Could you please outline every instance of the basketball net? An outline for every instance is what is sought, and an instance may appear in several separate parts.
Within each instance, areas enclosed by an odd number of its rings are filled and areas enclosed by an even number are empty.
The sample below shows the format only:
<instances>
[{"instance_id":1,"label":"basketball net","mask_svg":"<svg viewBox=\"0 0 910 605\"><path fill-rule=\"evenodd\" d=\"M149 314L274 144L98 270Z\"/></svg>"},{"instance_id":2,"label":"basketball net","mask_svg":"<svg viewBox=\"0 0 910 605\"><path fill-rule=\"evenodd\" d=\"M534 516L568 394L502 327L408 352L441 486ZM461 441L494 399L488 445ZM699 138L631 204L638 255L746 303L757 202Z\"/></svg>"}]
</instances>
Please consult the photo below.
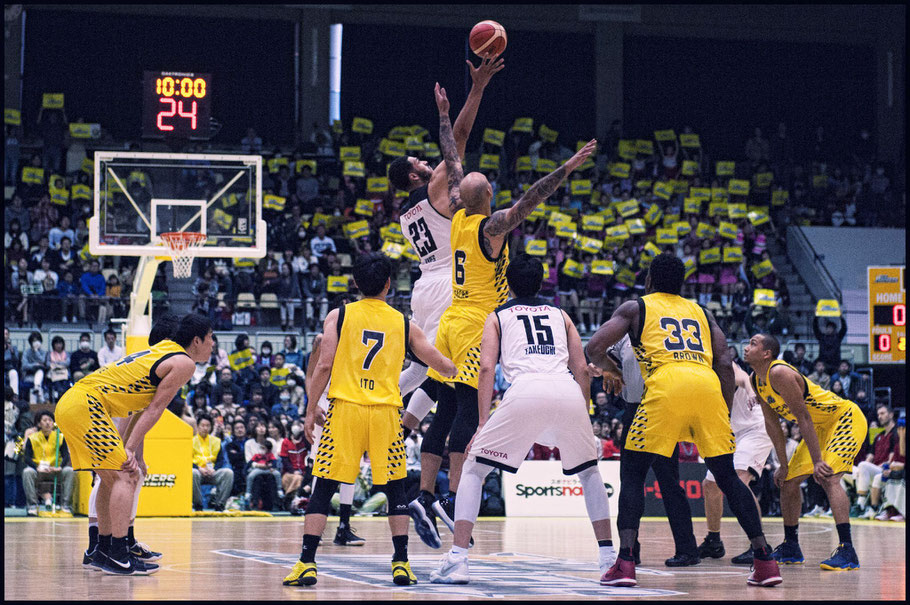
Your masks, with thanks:
<instances>
[{"instance_id":1,"label":"basketball net","mask_svg":"<svg viewBox=\"0 0 910 605\"><path fill-rule=\"evenodd\" d=\"M172 264L172 274L174 278L183 279L191 276L193 262L198 250L206 241L206 235L198 232L167 232L161 234L161 238L170 253Z\"/></svg>"}]
</instances>

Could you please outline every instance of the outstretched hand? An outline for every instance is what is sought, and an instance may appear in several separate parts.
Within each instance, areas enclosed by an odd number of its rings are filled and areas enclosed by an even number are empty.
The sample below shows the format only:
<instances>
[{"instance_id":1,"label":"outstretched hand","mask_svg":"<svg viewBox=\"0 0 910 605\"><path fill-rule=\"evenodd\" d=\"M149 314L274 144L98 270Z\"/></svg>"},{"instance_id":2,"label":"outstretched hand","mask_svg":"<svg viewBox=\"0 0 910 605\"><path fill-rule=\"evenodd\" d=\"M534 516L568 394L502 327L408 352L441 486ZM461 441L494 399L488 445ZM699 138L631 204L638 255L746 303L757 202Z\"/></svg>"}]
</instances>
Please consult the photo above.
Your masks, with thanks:
<instances>
[{"instance_id":1,"label":"outstretched hand","mask_svg":"<svg viewBox=\"0 0 910 605\"><path fill-rule=\"evenodd\" d=\"M595 151L597 142L596 139L592 139L565 163L567 174L575 170Z\"/></svg>"},{"instance_id":2,"label":"outstretched hand","mask_svg":"<svg viewBox=\"0 0 910 605\"><path fill-rule=\"evenodd\" d=\"M447 98L445 89L441 87L439 83L437 82L434 90L437 107L440 115L448 114L449 108L449 102Z\"/></svg>"},{"instance_id":3,"label":"outstretched hand","mask_svg":"<svg viewBox=\"0 0 910 605\"><path fill-rule=\"evenodd\" d=\"M501 58L486 56L478 67L474 67L470 60L466 60L474 87L482 89L488 84L492 76L502 70L504 66L504 60Z\"/></svg>"}]
</instances>

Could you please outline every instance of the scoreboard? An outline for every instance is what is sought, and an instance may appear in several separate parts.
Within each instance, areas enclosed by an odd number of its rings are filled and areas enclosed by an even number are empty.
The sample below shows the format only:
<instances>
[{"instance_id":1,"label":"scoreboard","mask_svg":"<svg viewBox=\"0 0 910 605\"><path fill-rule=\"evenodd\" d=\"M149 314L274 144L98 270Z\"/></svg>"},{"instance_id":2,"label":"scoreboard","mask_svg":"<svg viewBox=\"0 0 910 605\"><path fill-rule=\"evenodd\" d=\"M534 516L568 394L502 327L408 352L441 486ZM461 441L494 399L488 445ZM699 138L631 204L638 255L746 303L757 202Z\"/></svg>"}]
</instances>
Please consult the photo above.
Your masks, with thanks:
<instances>
[{"instance_id":1,"label":"scoreboard","mask_svg":"<svg viewBox=\"0 0 910 605\"><path fill-rule=\"evenodd\" d=\"M869 358L871 363L906 363L906 297L904 277L905 266L892 266L890 267L868 267L869 331Z\"/></svg>"}]
</instances>

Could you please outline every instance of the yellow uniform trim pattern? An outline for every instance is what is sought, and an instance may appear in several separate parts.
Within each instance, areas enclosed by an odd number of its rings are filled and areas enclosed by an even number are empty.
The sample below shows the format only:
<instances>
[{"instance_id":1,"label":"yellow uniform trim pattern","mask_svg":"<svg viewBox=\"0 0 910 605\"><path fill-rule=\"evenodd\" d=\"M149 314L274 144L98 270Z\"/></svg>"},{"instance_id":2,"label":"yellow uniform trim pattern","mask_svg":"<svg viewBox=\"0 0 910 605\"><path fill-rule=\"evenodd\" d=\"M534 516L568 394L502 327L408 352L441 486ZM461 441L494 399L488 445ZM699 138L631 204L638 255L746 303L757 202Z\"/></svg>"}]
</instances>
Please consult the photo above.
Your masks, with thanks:
<instances>
[{"instance_id":1,"label":"yellow uniform trim pattern","mask_svg":"<svg viewBox=\"0 0 910 605\"><path fill-rule=\"evenodd\" d=\"M59 400L56 410L56 422L63 433L67 435L73 470L118 470L127 459L123 443L115 426L100 400L91 391L79 386L81 382L69 389Z\"/></svg>"},{"instance_id":2,"label":"yellow uniform trim pattern","mask_svg":"<svg viewBox=\"0 0 910 605\"><path fill-rule=\"evenodd\" d=\"M782 417L791 422L796 422L796 418L792 413L783 398L772 387L770 383L770 372L773 367L782 365L789 368L803 379L804 385L803 397L807 408L814 424L823 424L832 421L844 413L846 409L855 404L836 395L832 392L822 388L801 374L796 368L782 360L774 360L769 366L768 371L764 377L758 378L753 374L753 386L756 392L777 413Z\"/></svg>"}]
</instances>

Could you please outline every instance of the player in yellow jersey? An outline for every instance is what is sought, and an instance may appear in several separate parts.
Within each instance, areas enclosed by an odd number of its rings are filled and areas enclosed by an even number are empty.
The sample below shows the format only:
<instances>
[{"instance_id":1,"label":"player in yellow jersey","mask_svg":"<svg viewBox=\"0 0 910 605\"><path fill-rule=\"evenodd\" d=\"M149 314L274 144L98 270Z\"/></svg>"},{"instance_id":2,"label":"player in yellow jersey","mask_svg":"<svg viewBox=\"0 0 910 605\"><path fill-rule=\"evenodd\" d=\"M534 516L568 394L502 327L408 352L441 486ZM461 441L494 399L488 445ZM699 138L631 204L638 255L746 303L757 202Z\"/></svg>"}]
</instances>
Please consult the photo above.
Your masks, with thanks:
<instances>
[{"instance_id":1,"label":"player in yellow jersey","mask_svg":"<svg viewBox=\"0 0 910 605\"><path fill-rule=\"evenodd\" d=\"M828 495L840 543L833 554L819 565L826 570L841 570L858 569L860 565L852 543L849 516L849 499L840 482L842 474L852 471L853 462L867 433L867 421L856 404L820 387L800 373L796 368L777 358L780 353L780 343L770 334L756 334L744 349L744 359L753 369L752 384L765 416L765 425L781 464L774 478L781 491L781 504L786 540L775 549L774 554L778 561L789 564L803 564L804 558L798 543L798 523L802 501L800 483L811 474ZM785 440L777 416L798 424L803 438L788 462L785 449Z\"/></svg>"},{"instance_id":2,"label":"player in yellow jersey","mask_svg":"<svg viewBox=\"0 0 910 605\"><path fill-rule=\"evenodd\" d=\"M670 457L678 441L694 442L750 541L754 552L754 572L748 579L749 585L772 586L781 583L778 567L762 532L760 516L750 490L737 476L733 463L734 441L729 418L735 387L735 380L725 336L709 311L680 296L685 270L682 261L674 255L664 252L653 259L645 283L647 296L623 303L589 341L586 351L592 363L604 370L605 383L615 394L622 385L622 373L607 356L607 349L628 333L645 381L642 402L628 431L622 470L617 526L620 536L619 558L601 579L601 584L612 586L636 586L633 550L644 506L644 484L648 470L656 456Z\"/></svg>"},{"instance_id":3,"label":"player in yellow jersey","mask_svg":"<svg viewBox=\"0 0 910 605\"><path fill-rule=\"evenodd\" d=\"M448 194L454 206L465 206L454 214L451 227L452 269L452 305L442 314L435 343L441 352L455 362L459 372L453 380L455 391L455 409L442 409L444 397L440 397L440 405L421 447L421 493L409 506L419 535L430 547L439 548L441 544L432 524L431 507L453 532L455 497L463 465L465 449L477 428L479 415L477 391L481 341L486 317L507 300L508 290L505 273L508 265L508 236L539 204L552 195L568 175L585 161L596 148L596 141L592 140L562 166L536 182L512 207L491 214L492 189L484 174L477 172L464 175L449 116L449 103L444 89L436 83L435 94L440 120L440 144L446 167ZM449 475L450 491L442 500L434 502L433 491L447 435L450 465ZM430 370L427 377L442 381L439 375Z\"/></svg>"},{"instance_id":4,"label":"player in yellow jersey","mask_svg":"<svg viewBox=\"0 0 910 605\"><path fill-rule=\"evenodd\" d=\"M391 262L382 253L360 255L353 265L353 279L364 298L332 311L326 316L319 358L311 379L306 383L308 402L304 430L307 441L314 442L314 425L322 420L319 399L329 380L329 408L326 412L313 472L317 480L307 506L300 559L282 584L292 586L308 586L316 583L315 555L330 506L330 499L340 483L353 483L359 475L361 458L365 450L369 455L374 486L382 486L388 498L389 521L394 549L392 572L394 584L407 586L417 582L408 562L407 551L408 511L404 488L406 473L405 449L400 425L402 400L398 384L407 348L425 364L449 378L456 374L455 365L428 342L422 330L385 302L390 286Z\"/></svg>"},{"instance_id":5,"label":"player in yellow jersey","mask_svg":"<svg viewBox=\"0 0 910 605\"><path fill-rule=\"evenodd\" d=\"M114 575L146 575L158 570L158 565L141 562L130 553L127 536L133 500L140 469L136 454L146 434L155 424L178 390L190 380L195 370L195 363L205 361L210 357L213 345L210 321L196 313L181 318L173 340L164 340L148 349L131 354L81 379L62 396L57 406L57 422L69 441L74 470L93 470L102 478L96 503L99 531L99 547L105 556L102 571ZM145 411L132 427L124 444L111 418L128 416Z\"/></svg>"}]
</instances>

